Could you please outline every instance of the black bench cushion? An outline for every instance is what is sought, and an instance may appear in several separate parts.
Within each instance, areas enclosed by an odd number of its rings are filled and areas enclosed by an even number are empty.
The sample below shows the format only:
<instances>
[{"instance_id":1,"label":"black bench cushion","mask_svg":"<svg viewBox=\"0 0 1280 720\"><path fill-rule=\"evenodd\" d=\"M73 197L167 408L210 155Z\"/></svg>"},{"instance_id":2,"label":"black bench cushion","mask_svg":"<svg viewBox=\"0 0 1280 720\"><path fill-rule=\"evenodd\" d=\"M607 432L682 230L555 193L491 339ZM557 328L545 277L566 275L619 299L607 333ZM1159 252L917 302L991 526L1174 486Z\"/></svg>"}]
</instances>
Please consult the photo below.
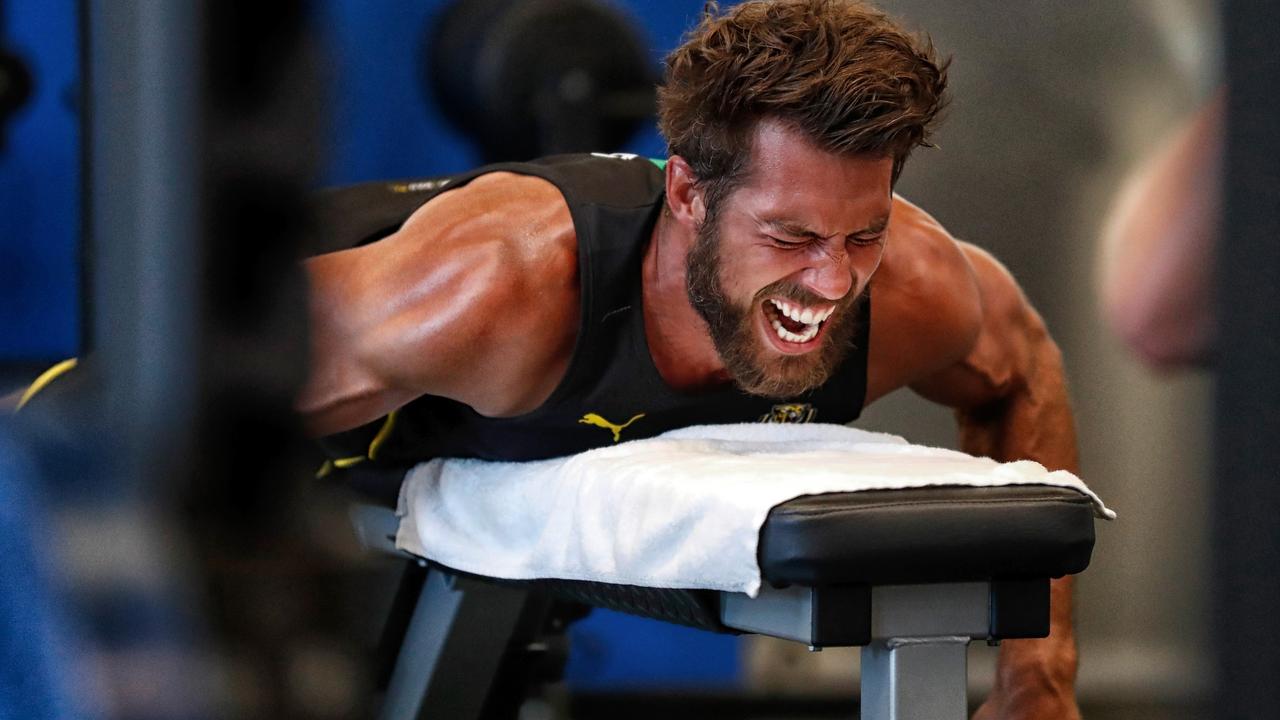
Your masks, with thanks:
<instances>
[{"instance_id":1,"label":"black bench cushion","mask_svg":"<svg viewBox=\"0 0 1280 720\"><path fill-rule=\"evenodd\" d=\"M943 487L817 495L798 498L773 508L761 530L758 557L764 581L776 585L896 584L1055 577L1081 572L1088 564L1094 542L1094 510L1088 497L1074 490L1047 486L1006 486L998 487Z\"/></svg>"}]
</instances>

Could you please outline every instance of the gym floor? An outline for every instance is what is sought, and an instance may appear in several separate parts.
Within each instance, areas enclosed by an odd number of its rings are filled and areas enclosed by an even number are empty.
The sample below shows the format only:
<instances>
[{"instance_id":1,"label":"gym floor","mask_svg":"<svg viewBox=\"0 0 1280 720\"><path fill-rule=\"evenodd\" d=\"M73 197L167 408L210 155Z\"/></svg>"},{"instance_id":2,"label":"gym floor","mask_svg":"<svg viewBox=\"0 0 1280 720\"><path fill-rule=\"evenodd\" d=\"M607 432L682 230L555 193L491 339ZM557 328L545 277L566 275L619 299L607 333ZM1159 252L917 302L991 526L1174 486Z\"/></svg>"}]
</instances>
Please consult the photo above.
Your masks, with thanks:
<instances>
[{"instance_id":1,"label":"gym floor","mask_svg":"<svg viewBox=\"0 0 1280 720\"><path fill-rule=\"evenodd\" d=\"M649 720L656 717L665 720L700 720L713 717L719 720L829 720L835 718L855 718L859 715L857 699L833 697L802 698L778 696L727 695L684 695L674 694L665 696L608 694L604 695L578 695L570 698L568 704L570 716L573 720ZM1082 703L1081 714L1090 720L1196 720L1210 716L1205 706L1187 706L1175 707L1137 703L1113 704L1096 704Z\"/></svg>"}]
</instances>

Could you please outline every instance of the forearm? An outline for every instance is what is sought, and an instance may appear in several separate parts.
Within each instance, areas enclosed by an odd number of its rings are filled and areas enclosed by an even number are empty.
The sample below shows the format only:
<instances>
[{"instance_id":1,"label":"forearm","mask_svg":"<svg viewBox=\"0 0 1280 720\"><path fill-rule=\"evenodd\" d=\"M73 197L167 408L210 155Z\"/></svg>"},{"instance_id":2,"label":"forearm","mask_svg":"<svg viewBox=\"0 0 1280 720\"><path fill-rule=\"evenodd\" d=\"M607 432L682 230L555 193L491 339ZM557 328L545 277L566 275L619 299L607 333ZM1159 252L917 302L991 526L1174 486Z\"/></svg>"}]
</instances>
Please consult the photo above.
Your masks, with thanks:
<instances>
[{"instance_id":1,"label":"forearm","mask_svg":"<svg viewBox=\"0 0 1280 720\"><path fill-rule=\"evenodd\" d=\"M1072 612L1073 578L1067 576L1051 581L1050 636L1044 639L1008 640L1002 642L997 664L993 692L1016 696L1021 693L1072 693L1077 669L1077 652L1073 629Z\"/></svg>"},{"instance_id":2,"label":"forearm","mask_svg":"<svg viewBox=\"0 0 1280 720\"><path fill-rule=\"evenodd\" d=\"M1028 368L1018 375L1022 378L996 400L957 411L960 447L965 452L1003 462L1022 460L1036 461L1050 470L1065 470L1078 475L1079 465L1076 432L1067 392L1060 350L1046 335L1024 351Z\"/></svg>"},{"instance_id":3,"label":"forearm","mask_svg":"<svg viewBox=\"0 0 1280 720\"><path fill-rule=\"evenodd\" d=\"M1028 377L1033 379L1006 397L988 406L958 412L961 448L972 454L990 457L998 461L1033 460L1052 470L1066 470L1078 474L1078 455L1075 430L1057 348L1047 339L1031 351L1034 370ZM1066 577L1051 582L1050 636L1039 640L1011 640L1003 643L998 663L995 690L1016 695L1021 693L1070 692L1074 684L1077 658L1072 619L1072 578Z\"/></svg>"}]
</instances>

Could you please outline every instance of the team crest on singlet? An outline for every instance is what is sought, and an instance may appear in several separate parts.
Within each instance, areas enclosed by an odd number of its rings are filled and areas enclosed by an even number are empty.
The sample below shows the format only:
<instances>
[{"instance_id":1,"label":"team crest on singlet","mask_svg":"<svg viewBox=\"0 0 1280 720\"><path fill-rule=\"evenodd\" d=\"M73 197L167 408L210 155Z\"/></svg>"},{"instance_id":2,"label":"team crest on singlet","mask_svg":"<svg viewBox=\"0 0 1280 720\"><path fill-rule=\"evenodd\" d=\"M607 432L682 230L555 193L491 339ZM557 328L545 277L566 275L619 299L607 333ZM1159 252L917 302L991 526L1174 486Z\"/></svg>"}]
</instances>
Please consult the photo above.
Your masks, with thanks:
<instances>
[{"instance_id":1,"label":"team crest on singlet","mask_svg":"<svg viewBox=\"0 0 1280 720\"><path fill-rule=\"evenodd\" d=\"M817 409L810 404L779 404L773 406L770 412L763 415L759 418L759 422L766 423L791 423L796 424L813 422L817 415Z\"/></svg>"}]
</instances>

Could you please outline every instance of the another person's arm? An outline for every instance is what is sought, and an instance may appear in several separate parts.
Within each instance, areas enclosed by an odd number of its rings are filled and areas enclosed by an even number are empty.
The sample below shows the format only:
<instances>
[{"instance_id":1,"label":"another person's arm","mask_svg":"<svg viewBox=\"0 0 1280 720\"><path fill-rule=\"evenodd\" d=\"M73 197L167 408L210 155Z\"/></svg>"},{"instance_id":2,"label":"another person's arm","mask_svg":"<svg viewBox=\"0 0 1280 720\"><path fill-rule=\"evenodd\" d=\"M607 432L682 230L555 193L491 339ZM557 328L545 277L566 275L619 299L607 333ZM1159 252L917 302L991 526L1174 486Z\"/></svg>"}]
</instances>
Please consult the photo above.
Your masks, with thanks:
<instances>
[{"instance_id":1,"label":"another person's arm","mask_svg":"<svg viewBox=\"0 0 1280 720\"><path fill-rule=\"evenodd\" d=\"M1220 92L1128 179L1112 209L1103 234L1100 274L1103 309L1108 323L1132 351L1152 367L1205 364L1210 358L1216 329L1212 309L1213 256L1221 213L1221 170L1223 147L1225 94Z\"/></svg>"}]
</instances>

